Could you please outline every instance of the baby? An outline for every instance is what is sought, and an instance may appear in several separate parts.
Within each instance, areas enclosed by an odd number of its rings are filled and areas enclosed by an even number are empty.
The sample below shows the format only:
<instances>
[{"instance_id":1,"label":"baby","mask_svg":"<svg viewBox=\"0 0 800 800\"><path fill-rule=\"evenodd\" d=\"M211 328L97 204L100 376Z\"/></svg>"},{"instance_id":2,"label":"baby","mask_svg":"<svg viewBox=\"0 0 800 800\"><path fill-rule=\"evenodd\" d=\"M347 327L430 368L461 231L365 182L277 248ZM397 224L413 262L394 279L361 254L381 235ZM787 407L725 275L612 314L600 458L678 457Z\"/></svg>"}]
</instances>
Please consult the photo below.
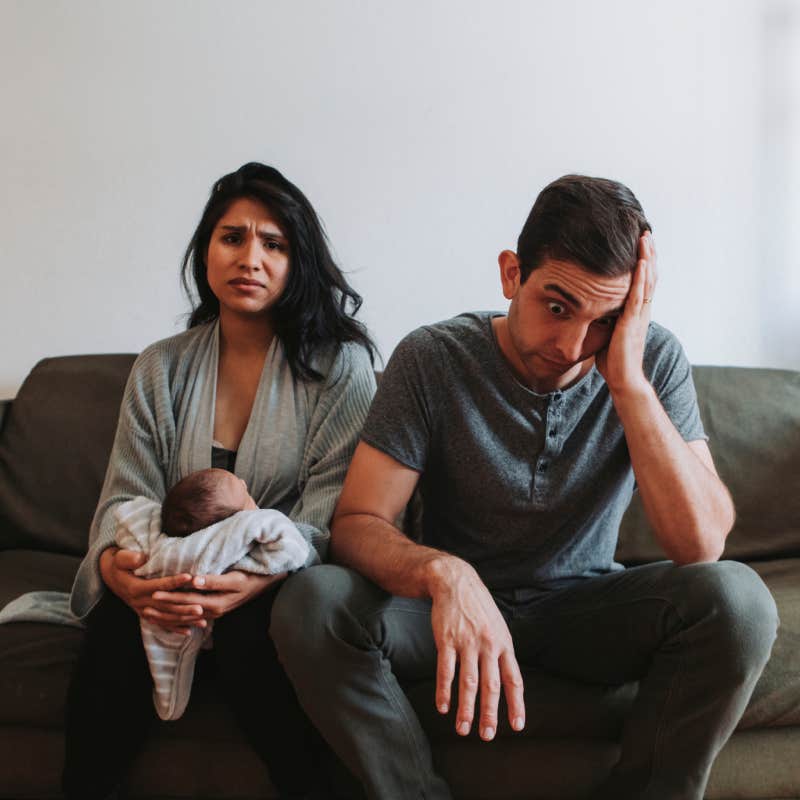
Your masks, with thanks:
<instances>
[{"instance_id":1,"label":"baby","mask_svg":"<svg viewBox=\"0 0 800 800\"><path fill-rule=\"evenodd\" d=\"M172 487L164 499L161 510L162 520L161 525L164 534L171 537L185 537L233 515L238 511L259 509L250 494L244 481L227 470L214 468L208 468L191 473Z\"/></svg>"},{"instance_id":2,"label":"baby","mask_svg":"<svg viewBox=\"0 0 800 800\"><path fill-rule=\"evenodd\" d=\"M298 569L305 565L311 552L308 544L291 521L279 511L258 509L243 480L225 470L212 468L191 473L172 487L162 505L145 497L137 497L116 507L116 544L122 548L146 553L147 559L134 573L145 578L185 573L195 575L220 574L230 569L272 575ZM202 646L210 643L212 622L205 628L193 627L188 635L165 630L156 624L141 618L140 627L154 685L153 699L159 717L166 720L179 719L188 703L196 658Z\"/></svg>"}]
</instances>

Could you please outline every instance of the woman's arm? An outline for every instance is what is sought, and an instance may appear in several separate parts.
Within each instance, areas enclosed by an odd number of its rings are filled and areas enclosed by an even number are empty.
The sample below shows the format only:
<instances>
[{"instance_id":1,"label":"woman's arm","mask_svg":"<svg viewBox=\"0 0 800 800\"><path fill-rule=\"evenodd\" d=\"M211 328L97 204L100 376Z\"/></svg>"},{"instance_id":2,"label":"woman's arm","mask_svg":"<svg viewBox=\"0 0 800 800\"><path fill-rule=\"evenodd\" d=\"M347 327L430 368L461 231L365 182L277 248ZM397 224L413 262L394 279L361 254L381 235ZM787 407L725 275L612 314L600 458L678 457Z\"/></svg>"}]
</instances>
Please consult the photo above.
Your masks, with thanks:
<instances>
[{"instance_id":1,"label":"woman's arm","mask_svg":"<svg viewBox=\"0 0 800 800\"><path fill-rule=\"evenodd\" d=\"M119 504L139 495L161 502L166 493L165 465L175 438L175 423L165 365L160 349L152 347L144 351L136 361L130 373L121 404L119 420L102 490L90 530L88 552L80 566L74 582L70 601L73 614L82 618L92 609L108 587L141 616L148 602L162 613L175 615L174 622L184 622L186 617L184 608L171 601L152 601L153 591L174 589L190 582L192 576L182 575L150 580L139 579L131 571L141 564L141 555L130 551L118 551L115 546L116 522L114 511Z\"/></svg>"},{"instance_id":2,"label":"woman's arm","mask_svg":"<svg viewBox=\"0 0 800 800\"><path fill-rule=\"evenodd\" d=\"M366 350L361 346L349 343L342 346L332 365L312 416L299 479L300 498L288 515L316 550L316 555L313 551L307 565L326 560L330 535L330 522L375 391L376 384L373 368Z\"/></svg>"}]
</instances>

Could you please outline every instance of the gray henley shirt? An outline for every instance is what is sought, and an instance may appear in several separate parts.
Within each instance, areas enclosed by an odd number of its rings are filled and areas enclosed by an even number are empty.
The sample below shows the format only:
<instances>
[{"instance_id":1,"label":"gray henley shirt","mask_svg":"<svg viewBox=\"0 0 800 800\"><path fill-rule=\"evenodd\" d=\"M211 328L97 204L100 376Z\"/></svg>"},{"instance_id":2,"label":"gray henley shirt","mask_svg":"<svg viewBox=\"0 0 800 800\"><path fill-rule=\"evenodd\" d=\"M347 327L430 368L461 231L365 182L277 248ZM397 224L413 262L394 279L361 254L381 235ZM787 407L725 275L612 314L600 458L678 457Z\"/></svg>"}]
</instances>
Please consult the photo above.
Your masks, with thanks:
<instances>
[{"instance_id":1,"label":"gray henley shirt","mask_svg":"<svg viewBox=\"0 0 800 800\"><path fill-rule=\"evenodd\" d=\"M470 313L413 331L398 345L388 363L362 433L362 440L419 473L423 506L423 543L452 553L472 563L490 590L530 588L543 590L622 568L613 560L620 521L636 487L624 433L605 381L595 367L571 387L542 395L519 383L496 342L491 322L497 312ZM686 441L705 439L689 364L676 337L660 325L651 322L646 341L643 369L677 430Z\"/></svg>"}]
</instances>

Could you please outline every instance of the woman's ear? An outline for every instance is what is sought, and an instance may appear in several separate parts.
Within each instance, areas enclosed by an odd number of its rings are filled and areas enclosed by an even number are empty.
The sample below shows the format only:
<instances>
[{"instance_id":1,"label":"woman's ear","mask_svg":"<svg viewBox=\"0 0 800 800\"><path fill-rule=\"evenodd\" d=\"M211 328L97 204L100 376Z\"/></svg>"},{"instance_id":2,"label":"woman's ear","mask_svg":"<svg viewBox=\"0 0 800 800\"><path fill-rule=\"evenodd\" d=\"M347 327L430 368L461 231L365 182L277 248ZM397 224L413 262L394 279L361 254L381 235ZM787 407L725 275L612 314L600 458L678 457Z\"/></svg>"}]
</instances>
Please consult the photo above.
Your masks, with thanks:
<instances>
[{"instance_id":1,"label":"woman's ear","mask_svg":"<svg viewBox=\"0 0 800 800\"><path fill-rule=\"evenodd\" d=\"M520 285L520 263L517 254L509 250L504 250L499 254L498 259L503 294L506 299L511 300L516 294Z\"/></svg>"}]
</instances>

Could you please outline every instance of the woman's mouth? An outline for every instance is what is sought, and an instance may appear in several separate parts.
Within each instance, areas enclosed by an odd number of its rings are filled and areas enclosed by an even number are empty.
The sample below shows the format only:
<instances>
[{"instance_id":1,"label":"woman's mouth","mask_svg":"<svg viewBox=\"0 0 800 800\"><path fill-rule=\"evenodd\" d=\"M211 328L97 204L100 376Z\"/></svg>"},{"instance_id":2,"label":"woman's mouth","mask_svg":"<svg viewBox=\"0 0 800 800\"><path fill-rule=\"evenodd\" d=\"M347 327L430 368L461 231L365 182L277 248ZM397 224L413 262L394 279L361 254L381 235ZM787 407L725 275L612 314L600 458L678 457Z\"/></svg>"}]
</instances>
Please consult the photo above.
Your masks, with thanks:
<instances>
[{"instance_id":1,"label":"woman's mouth","mask_svg":"<svg viewBox=\"0 0 800 800\"><path fill-rule=\"evenodd\" d=\"M264 285L260 282L255 280L243 278L237 278L229 281L229 285L241 288L264 288Z\"/></svg>"}]
</instances>

